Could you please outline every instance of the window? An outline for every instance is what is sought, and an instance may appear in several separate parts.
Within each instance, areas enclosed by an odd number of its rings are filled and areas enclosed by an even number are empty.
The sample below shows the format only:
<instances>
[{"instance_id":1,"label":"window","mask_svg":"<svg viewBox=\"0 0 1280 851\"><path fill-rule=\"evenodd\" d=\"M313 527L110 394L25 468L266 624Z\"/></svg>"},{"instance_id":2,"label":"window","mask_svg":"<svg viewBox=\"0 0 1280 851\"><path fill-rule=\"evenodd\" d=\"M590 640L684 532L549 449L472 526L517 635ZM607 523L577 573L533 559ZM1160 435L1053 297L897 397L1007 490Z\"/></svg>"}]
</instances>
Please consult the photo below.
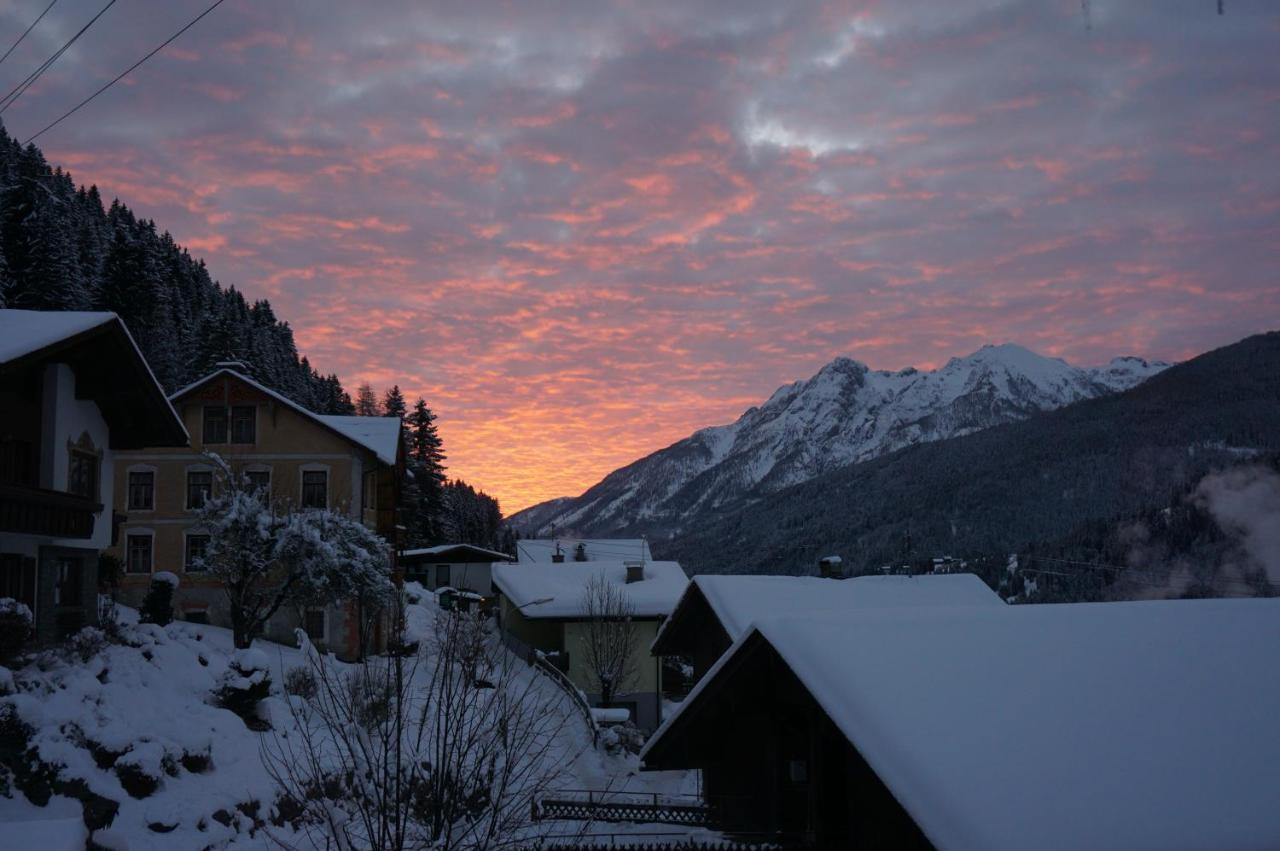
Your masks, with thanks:
<instances>
[{"instance_id":1,"label":"window","mask_svg":"<svg viewBox=\"0 0 1280 851\"><path fill-rule=\"evenodd\" d=\"M231 410L231 442L235 444L253 444L256 439L256 407L252 405L233 406Z\"/></svg>"},{"instance_id":2,"label":"window","mask_svg":"<svg viewBox=\"0 0 1280 851\"><path fill-rule=\"evenodd\" d=\"M435 588L449 587L451 584L451 574L450 565L446 564L436 565Z\"/></svg>"},{"instance_id":3,"label":"window","mask_svg":"<svg viewBox=\"0 0 1280 851\"><path fill-rule=\"evenodd\" d=\"M133 574L149 574L152 570L152 558L153 540L151 534L128 534L127 538L126 551L126 572Z\"/></svg>"},{"instance_id":4,"label":"window","mask_svg":"<svg viewBox=\"0 0 1280 851\"><path fill-rule=\"evenodd\" d=\"M186 506L188 510L200 509L212 494L212 471L202 470L188 470L187 475L187 495Z\"/></svg>"},{"instance_id":5,"label":"window","mask_svg":"<svg viewBox=\"0 0 1280 851\"><path fill-rule=\"evenodd\" d=\"M222 406L206 406L204 410L203 423L203 444L222 444L227 442L228 423L227 418L227 409Z\"/></svg>"},{"instance_id":6,"label":"window","mask_svg":"<svg viewBox=\"0 0 1280 851\"><path fill-rule=\"evenodd\" d=\"M75 495L96 501L98 497L98 466L99 460L96 454L79 449L71 449L70 454L68 473L68 491Z\"/></svg>"},{"instance_id":7,"label":"window","mask_svg":"<svg viewBox=\"0 0 1280 851\"><path fill-rule=\"evenodd\" d=\"M199 562L205 556L211 536L204 534L191 534L186 536L184 566L184 572L203 572L207 568Z\"/></svg>"},{"instance_id":8,"label":"window","mask_svg":"<svg viewBox=\"0 0 1280 851\"><path fill-rule=\"evenodd\" d=\"M327 508L327 471L302 471L302 482L301 505L305 508Z\"/></svg>"},{"instance_id":9,"label":"window","mask_svg":"<svg viewBox=\"0 0 1280 851\"><path fill-rule=\"evenodd\" d=\"M128 476L128 494L127 505L129 510L140 510L149 511L154 509L154 487L155 473L151 471L129 471Z\"/></svg>"},{"instance_id":10,"label":"window","mask_svg":"<svg viewBox=\"0 0 1280 851\"><path fill-rule=\"evenodd\" d=\"M326 613L323 609L311 608L304 611L304 629L309 639L314 642L324 642L326 638Z\"/></svg>"},{"instance_id":11,"label":"window","mask_svg":"<svg viewBox=\"0 0 1280 851\"><path fill-rule=\"evenodd\" d=\"M55 605L64 606L79 606L82 602L82 561L77 558L58 558L56 562L56 581L54 591L54 599Z\"/></svg>"},{"instance_id":12,"label":"window","mask_svg":"<svg viewBox=\"0 0 1280 851\"><path fill-rule=\"evenodd\" d=\"M250 470L245 472L245 479L250 490L260 492L265 496L270 496L270 481L271 475L269 470Z\"/></svg>"},{"instance_id":13,"label":"window","mask_svg":"<svg viewBox=\"0 0 1280 851\"><path fill-rule=\"evenodd\" d=\"M377 506L377 476L376 471L370 471L365 473L363 477L362 500L362 508L369 510L376 510Z\"/></svg>"}]
</instances>

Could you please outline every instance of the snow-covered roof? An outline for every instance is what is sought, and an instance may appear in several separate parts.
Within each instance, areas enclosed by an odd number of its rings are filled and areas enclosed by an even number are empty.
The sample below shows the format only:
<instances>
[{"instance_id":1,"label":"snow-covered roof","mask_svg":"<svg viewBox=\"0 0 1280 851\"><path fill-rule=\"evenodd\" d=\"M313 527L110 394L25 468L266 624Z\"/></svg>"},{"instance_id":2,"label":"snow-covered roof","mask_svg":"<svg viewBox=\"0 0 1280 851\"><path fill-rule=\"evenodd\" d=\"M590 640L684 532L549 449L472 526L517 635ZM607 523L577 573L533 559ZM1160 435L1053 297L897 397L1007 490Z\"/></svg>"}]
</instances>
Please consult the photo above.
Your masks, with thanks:
<instances>
[{"instance_id":1,"label":"snow-covered roof","mask_svg":"<svg viewBox=\"0 0 1280 851\"><path fill-rule=\"evenodd\" d=\"M828 610L875 609L926 606L971 606L1006 607L1006 603L975 575L959 573L940 575L902 576L865 576L842 580L814 577L745 575L701 575L693 577L677 611L690 601L695 589L704 597L731 640L737 640L757 619L786 614L804 614ZM675 619L671 618L655 638L655 645Z\"/></svg>"},{"instance_id":2,"label":"snow-covered roof","mask_svg":"<svg viewBox=\"0 0 1280 851\"><path fill-rule=\"evenodd\" d=\"M588 561L618 561L635 560L652 561L652 556L646 539L589 539L562 537L551 539L526 539L517 541L517 558L522 563L552 563L552 556L557 552L557 545L567 561L572 561L576 547L580 544L584 545Z\"/></svg>"},{"instance_id":3,"label":"snow-covered roof","mask_svg":"<svg viewBox=\"0 0 1280 851\"><path fill-rule=\"evenodd\" d=\"M175 401L196 388L221 375L228 375L247 384L298 413L323 425L348 440L372 451L382 463L392 465L396 464L400 435L400 421L394 417L366 417L316 414L280 393L264 385L240 371L230 367L222 367L170 395L170 400Z\"/></svg>"},{"instance_id":4,"label":"snow-covered roof","mask_svg":"<svg viewBox=\"0 0 1280 851\"><path fill-rule=\"evenodd\" d=\"M456 551L465 551L473 555L481 555L490 557L493 562L508 562L512 559L508 554L470 544L445 544L429 547L406 550L401 553L401 557L410 557L439 555Z\"/></svg>"},{"instance_id":5,"label":"snow-covered roof","mask_svg":"<svg viewBox=\"0 0 1280 851\"><path fill-rule=\"evenodd\" d=\"M106 324L118 321L116 314L109 312L6 310L0 311L3 333L0 337L0 364L41 350L66 339Z\"/></svg>"},{"instance_id":6,"label":"snow-covered roof","mask_svg":"<svg viewBox=\"0 0 1280 851\"><path fill-rule=\"evenodd\" d=\"M689 582L679 563L671 561L645 562L644 567L644 580L626 583L626 567L622 561L574 562L570 560L562 564L493 564L493 582L502 593L516 605L525 605L534 600L548 600L521 610L524 616L530 618L574 618L584 616L584 592L591 577L600 574L623 591L638 617L658 617L670 614Z\"/></svg>"},{"instance_id":7,"label":"snow-covered roof","mask_svg":"<svg viewBox=\"0 0 1280 851\"><path fill-rule=\"evenodd\" d=\"M401 431L401 423L397 417L374 417L331 415L314 415L319 419L351 440L364 446L374 452L382 463L392 465L396 463Z\"/></svg>"},{"instance_id":8,"label":"snow-covered roof","mask_svg":"<svg viewBox=\"0 0 1280 851\"><path fill-rule=\"evenodd\" d=\"M941 849L1032 848L1051 849L1280 847L1280 811L1273 799L1280 782L1280 678L1270 675L1280 661L1280 599L1253 599L906 609L762 619L723 656L644 748L642 759L694 708L729 660L758 636L772 646L934 844Z\"/></svg>"}]
</instances>

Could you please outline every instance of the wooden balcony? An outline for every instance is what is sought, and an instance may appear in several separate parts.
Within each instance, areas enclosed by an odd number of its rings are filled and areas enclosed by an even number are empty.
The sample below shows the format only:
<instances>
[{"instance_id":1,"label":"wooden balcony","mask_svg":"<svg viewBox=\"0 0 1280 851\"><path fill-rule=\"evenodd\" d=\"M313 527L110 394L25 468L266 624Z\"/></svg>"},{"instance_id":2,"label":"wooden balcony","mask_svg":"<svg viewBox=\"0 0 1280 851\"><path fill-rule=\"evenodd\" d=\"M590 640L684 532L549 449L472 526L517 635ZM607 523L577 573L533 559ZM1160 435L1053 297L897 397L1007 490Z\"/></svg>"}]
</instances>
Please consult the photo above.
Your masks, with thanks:
<instances>
[{"instance_id":1,"label":"wooden balcony","mask_svg":"<svg viewBox=\"0 0 1280 851\"><path fill-rule=\"evenodd\" d=\"M0 532L39 535L49 537L87 539L93 535L95 515L103 510L103 506L91 500L63 492L47 490L20 484L0 482Z\"/></svg>"}]
</instances>

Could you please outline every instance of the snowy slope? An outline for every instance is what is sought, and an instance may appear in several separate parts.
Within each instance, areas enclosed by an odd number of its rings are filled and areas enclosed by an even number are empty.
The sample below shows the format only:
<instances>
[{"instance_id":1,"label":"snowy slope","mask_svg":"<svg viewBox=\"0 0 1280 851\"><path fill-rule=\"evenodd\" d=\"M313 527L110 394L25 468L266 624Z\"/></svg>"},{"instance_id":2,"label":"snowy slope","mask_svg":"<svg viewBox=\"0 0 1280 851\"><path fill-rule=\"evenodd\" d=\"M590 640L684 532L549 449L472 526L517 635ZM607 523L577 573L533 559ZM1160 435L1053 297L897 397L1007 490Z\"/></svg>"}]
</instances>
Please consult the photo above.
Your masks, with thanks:
<instances>
[{"instance_id":1,"label":"snowy slope","mask_svg":"<svg viewBox=\"0 0 1280 851\"><path fill-rule=\"evenodd\" d=\"M545 503L515 515L511 521L524 533L544 533L550 526L583 534L613 534L625 529L664 532L676 531L702 510L715 509L815 477L836 468L864 461L913 444L958 436L1093 397L1129 389L1168 366L1127 356L1096 368L1080 368L1011 344L986 347L935 370L876 371L850 358L837 358L809 379L781 387L761 406L748 410L733 424L708 428L613 473L580 497Z\"/></svg>"}]
</instances>

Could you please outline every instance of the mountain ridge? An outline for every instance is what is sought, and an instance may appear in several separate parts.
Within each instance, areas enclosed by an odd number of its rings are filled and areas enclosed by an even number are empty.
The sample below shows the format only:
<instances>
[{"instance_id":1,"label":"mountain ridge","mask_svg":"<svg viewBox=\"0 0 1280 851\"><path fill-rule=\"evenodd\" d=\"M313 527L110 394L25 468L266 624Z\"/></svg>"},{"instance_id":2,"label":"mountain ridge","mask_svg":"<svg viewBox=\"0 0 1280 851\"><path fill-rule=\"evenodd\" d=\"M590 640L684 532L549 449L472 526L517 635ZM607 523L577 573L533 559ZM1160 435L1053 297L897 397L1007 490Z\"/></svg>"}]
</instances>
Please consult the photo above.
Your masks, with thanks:
<instances>
[{"instance_id":1,"label":"mountain ridge","mask_svg":"<svg viewBox=\"0 0 1280 851\"><path fill-rule=\"evenodd\" d=\"M718 510L910 445L961 435L1078 401L1128 389L1167 368L1168 364L1131 356L1117 357L1100 367L1081 368L1009 343L987 346L934 370L877 370L844 355L834 359L809 378L781 386L762 404L748 409L733 423L708 427L613 472L578 497L564 497L529 507L508 520L525 534L547 534L551 529L600 536L628 531L667 536L678 532L683 524L705 510Z\"/></svg>"}]
</instances>

